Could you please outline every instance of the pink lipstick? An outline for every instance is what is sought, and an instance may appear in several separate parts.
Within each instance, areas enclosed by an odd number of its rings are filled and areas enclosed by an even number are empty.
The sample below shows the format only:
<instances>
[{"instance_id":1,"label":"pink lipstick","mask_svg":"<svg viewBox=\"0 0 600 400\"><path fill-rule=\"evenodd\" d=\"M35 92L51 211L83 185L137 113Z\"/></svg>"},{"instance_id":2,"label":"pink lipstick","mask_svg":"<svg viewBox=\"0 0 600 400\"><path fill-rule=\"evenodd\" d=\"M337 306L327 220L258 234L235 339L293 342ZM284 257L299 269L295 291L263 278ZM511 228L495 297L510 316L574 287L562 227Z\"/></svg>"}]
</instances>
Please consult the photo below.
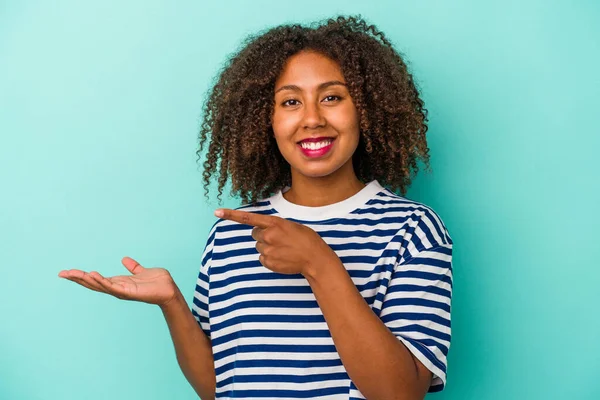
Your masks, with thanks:
<instances>
[{"instance_id":1,"label":"pink lipstick","mask_svg":"<svg viewBox=\"0 0 600 400\"><path fill-rule=\"evenodd\" d=\"M316 158L321 157L325 155L332 149L335 138L323 137L317 138L310 138L303 140L297 144L300 149L304 155L310 158Z\"/></svg>"}]
</instances>

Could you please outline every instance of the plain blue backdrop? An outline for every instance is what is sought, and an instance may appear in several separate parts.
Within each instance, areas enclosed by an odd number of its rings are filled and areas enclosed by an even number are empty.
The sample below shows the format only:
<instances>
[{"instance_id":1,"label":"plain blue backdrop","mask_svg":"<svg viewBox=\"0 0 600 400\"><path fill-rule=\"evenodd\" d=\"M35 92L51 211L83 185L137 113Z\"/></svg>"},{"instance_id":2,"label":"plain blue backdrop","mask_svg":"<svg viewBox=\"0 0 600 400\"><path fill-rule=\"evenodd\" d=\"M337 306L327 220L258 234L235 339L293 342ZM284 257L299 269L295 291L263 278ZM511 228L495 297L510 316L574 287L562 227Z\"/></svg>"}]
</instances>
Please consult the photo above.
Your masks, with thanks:
<instances>
[{"instance_id":1,"label":"plain blue backdrop","mask_svg":"<svg viewBox=\"0 0 600 400\"><path fill-rule=\"evenodd\" d=\"M453 339L450 350L447 389L431 399L598 399L600 367L599 269L600 188L599 135L600 7L597 1L328 1L279 2L273 1L0 1L0 277L0 399L194 399L195 394L179 370L168 331L158 307L123 301L93 292L57 277L60 269L77 268L113 275L127 273L119 260L128 254L146 265L167 267L191 303L202 250L218 204L205 199L195 152L202 104L216 72L247 34L286 22L307 22L339 14L360 14L383 30L406 57L430 112L429 142L434 173L419 175L407 196L432 206L442 217L455 241L454 262ZM238 207L239 199L226 196L223 206Z\"/></svg>"}]
</instances>

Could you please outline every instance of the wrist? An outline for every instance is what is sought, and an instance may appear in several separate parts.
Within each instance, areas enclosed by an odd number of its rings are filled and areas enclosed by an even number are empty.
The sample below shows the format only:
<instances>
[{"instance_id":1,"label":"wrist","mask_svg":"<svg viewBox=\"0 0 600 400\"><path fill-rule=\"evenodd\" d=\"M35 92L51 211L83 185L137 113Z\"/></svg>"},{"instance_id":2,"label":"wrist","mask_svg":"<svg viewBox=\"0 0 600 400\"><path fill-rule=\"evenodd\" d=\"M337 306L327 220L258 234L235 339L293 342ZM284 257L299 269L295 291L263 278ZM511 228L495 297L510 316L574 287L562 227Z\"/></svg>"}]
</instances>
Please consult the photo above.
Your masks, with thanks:
<instances>
[{"instance_id":1,"label":"wrist","mask_svg":"<svg viewBox=\"0 0 600 400\"><path fill-rule=\"evenodd\" d=\"M315 259L311 262L307 264L302 274L308 281L310 283L314 283L322 280L323 276L327 275L328 271L337 266L343 266L340 259L334 252L334 256L330 257L326 257Z\"/></svg>"},{"instance_id":2,"label":"wrist","mask_svg":"<svg viewBox=\"0 0 600 400\"><path fill-rule=\"evenodd\" d=\"M183 303L185 303L185 300L181 292L173 280L171 285L171 289L172 293L166 300L162 302L157 304L164 312L176 307L178 307Z\"/></svg>"}]
</instances>

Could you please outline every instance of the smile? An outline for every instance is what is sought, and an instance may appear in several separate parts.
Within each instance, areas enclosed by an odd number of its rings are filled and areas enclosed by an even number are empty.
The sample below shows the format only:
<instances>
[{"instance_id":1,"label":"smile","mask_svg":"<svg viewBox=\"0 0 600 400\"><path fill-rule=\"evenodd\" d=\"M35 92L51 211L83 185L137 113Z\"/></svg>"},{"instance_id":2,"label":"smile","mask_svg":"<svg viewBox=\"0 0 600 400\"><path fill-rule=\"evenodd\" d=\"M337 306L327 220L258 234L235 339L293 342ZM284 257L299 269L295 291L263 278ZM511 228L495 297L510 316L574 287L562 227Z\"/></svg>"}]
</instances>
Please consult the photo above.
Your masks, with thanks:
<instances>
[{"instance_id":1,"label":"smile","mask_svg":"<svg viewBox=\"0 0 600 400\"><path fill-rule=\"evenodd\" d=\"M298 146L304 155L310 158L316 158L321 157L325 155L332 149L335 139L328 139L318 142L307 142L307 141L299 143Z\"/></svg>"},{"instance_id":2,"label":"smile","mask_svg":"<svg viewBox=\"0 0 600 400\"><path fill-rule=\"evenodd\" d=\"M331 144L333 140L330 139L319 142L302 142L300 143L303 149L314 150L318 150Z\"/></svg>"}]
</instances>

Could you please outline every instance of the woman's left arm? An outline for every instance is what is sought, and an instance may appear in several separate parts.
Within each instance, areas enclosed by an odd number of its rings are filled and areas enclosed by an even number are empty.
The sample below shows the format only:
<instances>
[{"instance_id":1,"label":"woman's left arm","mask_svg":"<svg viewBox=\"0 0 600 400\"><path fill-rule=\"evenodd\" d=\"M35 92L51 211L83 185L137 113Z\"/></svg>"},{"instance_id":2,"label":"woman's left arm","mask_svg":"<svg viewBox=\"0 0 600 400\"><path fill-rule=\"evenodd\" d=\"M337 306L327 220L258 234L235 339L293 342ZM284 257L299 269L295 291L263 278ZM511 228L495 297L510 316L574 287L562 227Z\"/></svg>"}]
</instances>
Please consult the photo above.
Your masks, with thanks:
<instances>
[{"instance_id":1,"label":"woman's left arm","mask_svg":"<svg viewBox=\"0 0 600 400\"><path fill-rule=\"evenodd\" d=\"M385 325L375 314L361 295L339 258L329 257L323 261L315 260L303 274L309 283L326 320L335 345L343 364L352 380L362 394L369 400L423 399L431 383L432 374Z\"/></svg>"}]
</instances>

